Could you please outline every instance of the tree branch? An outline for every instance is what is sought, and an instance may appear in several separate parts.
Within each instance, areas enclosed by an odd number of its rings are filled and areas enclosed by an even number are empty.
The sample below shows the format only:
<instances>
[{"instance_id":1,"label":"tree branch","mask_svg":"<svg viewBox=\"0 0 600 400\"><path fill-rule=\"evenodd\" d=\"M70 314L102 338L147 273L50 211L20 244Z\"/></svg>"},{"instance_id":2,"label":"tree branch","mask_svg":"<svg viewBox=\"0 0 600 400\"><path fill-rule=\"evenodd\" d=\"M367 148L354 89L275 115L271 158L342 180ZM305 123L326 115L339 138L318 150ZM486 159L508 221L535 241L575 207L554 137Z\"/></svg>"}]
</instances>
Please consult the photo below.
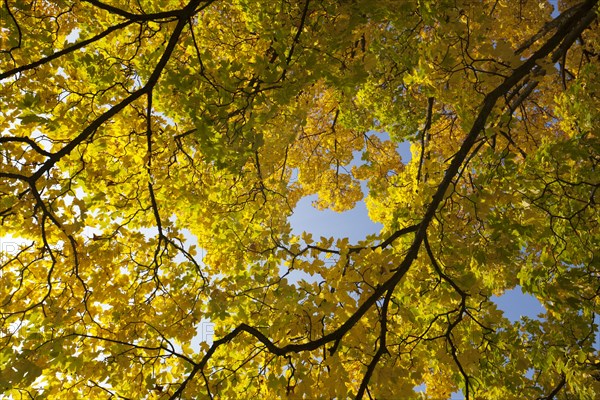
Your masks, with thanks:
<instances>
[{"instance_id":1,"label":"tree branch","mask_svg":"<svg viewBox=\"0 0 600 400\"><path fill-rule=\"evenodd\" d=\"M134 92L90 123L79 135L58 151L37 170L31 177L31 181L35 181L54 166L58 161L68 154L97 130L103 124L133 102L145 94L149 93L157 83L170 57L173 52L188 18L195 12L195 7L202 1L198 0L192 0L178 15L179 20L172 33L165 50L144 87ZM208 7L214 0L207 2Z\"/></svg>"},{"instance_id":2,"label":"tree branch","mask_svg":"<svg viewBox=\"0 0 600 400\"><path fill-rule=\"evenodd\" d=\"M48 63L65 55L73 52L99 40L118 30L126 27L133 23L133 21L126 21L119 24L112 26L101 33L90 38L74 44L64 49L42 58L34 62L0 73L0 81L18 73L33 69L37 67Z\"/></svg>"},{"instance_id":3,"label":"tree branch","mask_svg":"<svg viewBox=\"0 0 600 400\"><path fill-rule=\"evenodd\" d=\"M419 165L416 179L418 183L421 179L422 168L424 160L424 154L425 150L426 142L428 142L429 136L429 130L431 126L432 120L432 113L434 101L434 97L429 97L428 100L426 119L425 125L421 133L421 147Z\"/></svg>"},{"instance_id":4,"label":"tree branch","mask_svg":"<svg viewBox=\"0 0 600 400\"><path fill-rule=\"evenodd\" d=\"M280 347L276 345L259 330L244 323L240 324L231 332L215 342L173 395L171 399L179 397L187 385L199 371L203 369L214 352L222 345L230 342L241 333L245 332L251 335L260 342L272 353L279 356L283 356L289 353L314 350L330 342L339 342L344 336L386 292L392 291L409 270L413 262L417 257L420 247L426 236L429 225L433 219L438 208L444 198L448 188L458 174L463 163L467 158L482 131L483 131L497 101L529 74L533 71L538 61L550 55L570 33L574 26L580 27L581 16L586 13L596 4L597 0L585 2L580 10L576 13L543 45L518 67L499 85L485 96L482 105L470 130L445 172L444 176L424 214L415 234L415 237L403 260L389 279L381 285L377 286L373 292L343 324L328 334L324 334L321 338L300 344L290 344ZM466 385L467 391L469 386L468 380Z\"/></svg>"}]
</instances>

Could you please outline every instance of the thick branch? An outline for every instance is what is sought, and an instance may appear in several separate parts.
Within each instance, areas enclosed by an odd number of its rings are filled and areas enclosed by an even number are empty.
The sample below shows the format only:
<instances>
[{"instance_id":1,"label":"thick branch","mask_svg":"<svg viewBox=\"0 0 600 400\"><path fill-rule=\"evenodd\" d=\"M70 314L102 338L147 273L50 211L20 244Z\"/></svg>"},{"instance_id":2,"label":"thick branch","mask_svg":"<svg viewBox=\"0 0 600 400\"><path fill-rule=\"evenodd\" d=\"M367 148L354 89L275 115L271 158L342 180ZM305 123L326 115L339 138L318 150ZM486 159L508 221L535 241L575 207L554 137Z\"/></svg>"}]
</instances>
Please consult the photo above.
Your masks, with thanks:
<instances>
[{"instance_id":1,"label":"thick branch","mask_svg":"<svg viewBox=\"0 0 600 400\"><path fill-rule=\"evenodd\" d=\"M561 379L557 385L548 395L549 396L542 397L537 399L540 400L553 400L556 396L562 389L565 385L566 384L566 380L564 375L561 375Z\"/></svg>"},{"instance_id":2,"label":"thick branch","mask_svg":"<svg viewBox=\"0 0 600 400\"><path fill-rule=\"evenodd\" d=\"M165 19L172 18L179 18L182 10L175 10L155 13L145 14L138 14L132 13L111 5L102 2L97 0L84 0L84 2L91 4L96 7L107 11L112 14L118 15L127 19L133 22L137 22L144 21Z\"/></svg>"},{"instance_id":3,"label":"thick branch","mask_svg":"<svg viewBox=\"0 0 600 400\"><path fill-rule=\"evenodd\" d=\"M26 137L0 137L0 143L19 142L28 144L33 150L42 155L46 156L50 156L53 154L49 152L40 147L35 141L30 138Z\"/></svg>"},{"instance_id":4,"label":"thick branch","mask_svg":"<svg viewBox=\"0 0 600 400\"><path fill-rule=\"evenodd\" d=\"M18 73L33 69L37 67L48 63L67 54L71 53L103 38L116 31L126 27L134 21L127 21L122 23L112 26L99 34L65 48L50 55L42 58L34 62L0 73L0 81Z\"/></svg>"},{"instance_id":5,"label":"thick branch","mask_svg":"<svg viewBox=\"0 0 600 400\"><path fill-rule=\"evenodd\" d=\"M366 249L376 250L379 248L384 249L393 243L397 239L402 236L409 233L415 232L418 228L418 223L417 225L413 225L397 230L384 241L377 245L372 246L368 247L351 247L347 250L349 254L356 253ZM296 256L300 256L309 250L316 250L320 251L324 253L336 254L340 254L340 250L335 250L313 245L308 245L297 254L293 254Z\"/></svg>"},{"instance_id":6,"label":"thick branch","mask_svg":"<svg viewBox=\"0 0 600 400\"><path fill-rule=\"evenodd\" d=\"M101 115L83 130L80 134L61 149L52 155L52 157L43 164L30 179L34 182L45 173L51 169L60 159L67 155L74 149L89 137L103 124L133 102L145 94L149 93L157 83L161 74L165 67L173 52L188 18L195 12L195 8L200 2L200 0L193 0L180 12L178 22L161 57L144 87L134 92L123 100ZM207 5L213 2L211 0Z\"/></svg>"},{"instance_id":7,"label":"thick branch","mask_svg":"<svg viewBox=\"0 0 600 400\"><path fill-rule=\"evenodd\" d=\"M222 345L230 342L242 332L248 333L261 343L272 353L279 356L283 356L289 353L314 350L331 342L339 343L341 339L387 291L392 291L408 271L416 258L427 233L428 228L445 196L447 190L457 176L463 164L469 155L480 134L483 130L498 100L504 96L536 67L536 63L550 55L569 35L572 29L583 29L581 22L583 17L590 11L598 0L587 2L539 49L499 85L485 97L483 103L471 128L458 151L453 158L426 211L421 222L418 226L414 239L405 257L388 281L377 287L373 292L344 323L331 333L325 335L318 339L300 344L290 344L280 347L276 345L259 330L244 323L241 324L228 334L214 342L202 359L195 367L171 398L174 399L180 396L188 383L199 371L203 369L214 352ZM588 24L592 22L585 19L584 22Z\"/></svg>"},{"instance_id":8,"label":"thick branch","mask_svg":"<svg viewBox=\"0 0 600 400\"><path fill-rule=\"evenodd\" d=\"M421 147L419 165L416 179L418 183L421 179L422 168L424 160L425 147L427 143L429 134L429 130L431 126L432 120L433 109L434 99L433 97L428 97L428 102L425 125L421 134Z\"/></svg>"},{"instance_id":9,"label":"thick branch","mask_svg":"<svg viewBox=\"0 0 600 400\"><path fill-rule=\"evenodd\" d=\"M295 46L299 43L300 37L304 28L307 15L308 15L308 9L310 0L306 0L303 10L300 23L296 32L296 34L293 40L289 51L285 61L288 67L290 63L295 49ZM280 80L285 80L287 69L283 70Z\"/></svg>"},{"instance_id":10,"label":"thick branch","mask_svg":"<svg viewBox=\"0 0 600 400\"><path fill-rule=\"evenodd\" d=\"M388 352L386 343L387 341L387 318L389 305L393 293L390 289L387 293L383 303L380 320L380 326L381 324L379 339L379 346L377 351L370 363L364 376L356 396L355 398L359 400L363 398L364 394L368 389L368 384L373 373L382 356Z\"/></svg>"}]
</instances>

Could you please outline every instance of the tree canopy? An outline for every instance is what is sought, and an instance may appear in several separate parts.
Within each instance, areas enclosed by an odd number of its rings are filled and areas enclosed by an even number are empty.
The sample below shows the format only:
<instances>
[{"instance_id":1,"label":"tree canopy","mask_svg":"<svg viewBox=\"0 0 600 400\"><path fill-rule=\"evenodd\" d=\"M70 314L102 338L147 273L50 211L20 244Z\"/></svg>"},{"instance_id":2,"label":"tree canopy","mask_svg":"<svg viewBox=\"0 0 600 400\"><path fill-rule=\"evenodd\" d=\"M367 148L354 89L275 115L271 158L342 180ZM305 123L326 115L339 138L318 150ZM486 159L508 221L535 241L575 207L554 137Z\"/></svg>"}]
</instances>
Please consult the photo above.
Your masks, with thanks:
<instances>
[{"instance_id":1,"label":"tree canopy","mask_svg":"<svg viewBox=\"0 0 600 400\"><path fill-rule=\"evenodd\" d=\"M597 1L546 0L422 0L418 1L102 0L3 0L0 21L0 233L22 241L18 251L3 252L0 265L0 398L240 399L253 397L303 399L446 399L460 390L467 399L595 399L600 391L600 356L597 342L600 307L600 193L600 45ZM294 235L288 220L299 200L317 194L316 207L342 212L365 200L370 218L384 228L354 244L347 239ZM540 301L546 312L537 319L507 320L492 299L517 286ZM214 323L214 341L191 345L201 323ZM413 159L402 162L397 144L410 141Z\"/></svg>"}]
</instances>

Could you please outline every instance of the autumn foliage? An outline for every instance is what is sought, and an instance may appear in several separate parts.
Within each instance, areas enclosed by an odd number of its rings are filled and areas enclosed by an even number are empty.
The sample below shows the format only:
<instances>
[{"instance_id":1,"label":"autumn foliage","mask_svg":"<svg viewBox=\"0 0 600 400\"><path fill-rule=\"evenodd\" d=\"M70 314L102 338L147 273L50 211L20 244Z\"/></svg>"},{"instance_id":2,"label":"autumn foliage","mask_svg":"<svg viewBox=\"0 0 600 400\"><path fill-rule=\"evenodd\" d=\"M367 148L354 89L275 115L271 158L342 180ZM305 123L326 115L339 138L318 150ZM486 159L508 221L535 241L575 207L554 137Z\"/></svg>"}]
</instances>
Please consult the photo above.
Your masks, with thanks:
<instances>
[{"instance_id":1,"label":"autumn foliage","mask_svg":"<svg viewBox=\"0 0 600 400\"><path fill-rule=\"evenodd\" d=\"M179 0L129 1L103 0L3 0L0 18L0 241L16 240L21 246L0 256L0 399L252 399L446 399L459 392L467 399L596 399L600 391L599 317L600 311L600 125L600 35L597 0L578 1L508 0L337 1ZM371 219L384 225L382 231L361 241L293 234L288 219L301 199L317 194L316 207L342 212L365 200ZM547 311L537 319L507 320L493 299L516 286L538 299ZM214 324L213 341L196 343L200 325ZM401 160L398 143L411 142L412 160Z\"/></svg>"}]
</instances>

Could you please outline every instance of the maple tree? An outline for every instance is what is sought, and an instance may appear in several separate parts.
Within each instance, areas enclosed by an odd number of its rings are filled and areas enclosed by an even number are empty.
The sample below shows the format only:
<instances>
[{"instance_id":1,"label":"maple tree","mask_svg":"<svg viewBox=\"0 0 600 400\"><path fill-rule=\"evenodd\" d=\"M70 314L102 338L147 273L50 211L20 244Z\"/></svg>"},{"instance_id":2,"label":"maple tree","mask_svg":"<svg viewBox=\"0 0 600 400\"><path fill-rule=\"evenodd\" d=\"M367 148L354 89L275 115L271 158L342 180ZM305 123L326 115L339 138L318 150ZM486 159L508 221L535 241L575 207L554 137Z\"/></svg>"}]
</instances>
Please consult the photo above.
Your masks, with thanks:
<instances>
[{"instance_id":1,"label":"maple tree","mask_svg":"<svg viewBox=\"0 0 600 400\"><path fill-rule=\"evenodd\" d=\"M0 32L0 211L1 233L23 241L18 251L2 253L0 287L0 390L5 398L252 398L300 398L445 399L460 390L467 399L594 399L600 391L600 357L597 345L600 284L598 189L600 98L600 44L596 1L559 1L557 14L548 1L305 1L207 0L103 1L97 0L3 1ZM294 236L288 219L300 199L317 193L316 206L342 212L365 200L371 219L384 225L382 231L354 244L343 238L313 238L310 232ZM541 301L546 311L539 319L507 320L492 299L517 285ZM203 320L214 324L214 342L191 345ZM403 163L397 149L399 142L412 142L412 161Z\"/></svg>"}]
</instances>

